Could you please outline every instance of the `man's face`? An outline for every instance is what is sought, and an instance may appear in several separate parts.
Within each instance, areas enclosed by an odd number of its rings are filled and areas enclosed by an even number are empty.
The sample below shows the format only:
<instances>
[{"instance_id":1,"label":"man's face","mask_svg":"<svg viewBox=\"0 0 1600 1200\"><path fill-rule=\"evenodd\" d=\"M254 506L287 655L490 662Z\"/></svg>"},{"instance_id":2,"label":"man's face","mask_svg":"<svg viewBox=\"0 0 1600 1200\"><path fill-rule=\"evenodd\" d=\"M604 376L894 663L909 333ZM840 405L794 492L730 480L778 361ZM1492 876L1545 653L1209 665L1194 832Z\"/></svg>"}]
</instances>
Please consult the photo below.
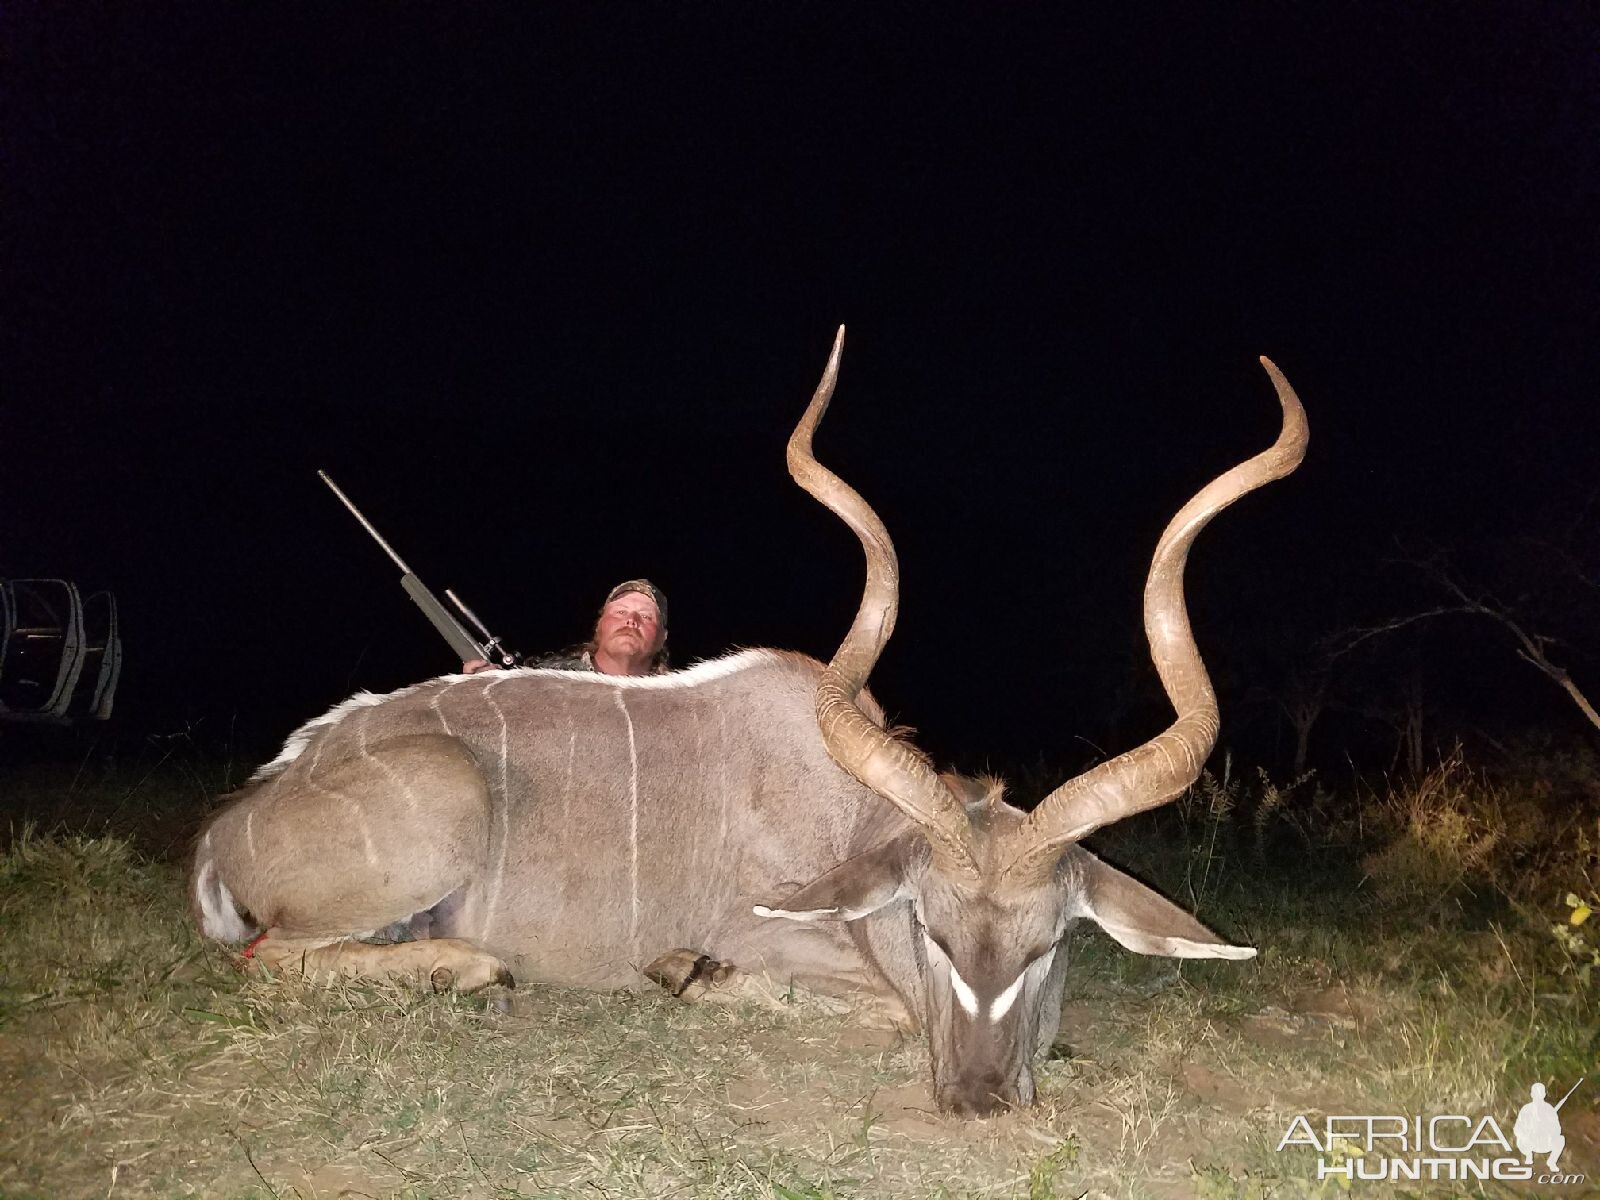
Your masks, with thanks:
<instances>
[{"instance_id":1,"label":"man's face","mask_svg":"<svg viewBox=\"0 0 1600 1200\"><path fill-rule=\"evenodd\" d=\"M602 610L596 628L596 644L598 649L616 658L629 658L643 654L652 655L659 650L664 639L659 610L651 597L643 593L627 592L607 603Z\"/></svg>"}]
</instances>

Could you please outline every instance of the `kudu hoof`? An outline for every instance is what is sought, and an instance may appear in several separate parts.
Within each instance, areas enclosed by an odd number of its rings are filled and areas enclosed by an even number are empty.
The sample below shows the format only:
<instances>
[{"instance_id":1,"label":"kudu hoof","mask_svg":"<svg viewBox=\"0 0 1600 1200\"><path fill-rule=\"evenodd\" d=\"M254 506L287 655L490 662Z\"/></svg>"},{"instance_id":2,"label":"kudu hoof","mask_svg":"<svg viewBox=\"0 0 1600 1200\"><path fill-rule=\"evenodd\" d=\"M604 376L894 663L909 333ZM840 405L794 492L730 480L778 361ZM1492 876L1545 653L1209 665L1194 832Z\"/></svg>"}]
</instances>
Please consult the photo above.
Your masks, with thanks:
<instances>
[{"instance_id":1,"label":"kudu hoof","mask_svg":"<svg viewBox=\"0 0 1600 1200\"><path fill-rule=\"evenodd\" d=\"M660 956L644 968L643 974L675 997L682 997L692 987L699 985L702 992L723 983L732 973L734 968L693 950L679 948L672 950Z\"/></svg>"},{"instance_id":2,"label":"kudu hoof","mask_svg":"<svg viewBox=\"0 0 1600 1200\"><path fill-rule=\"evenodd\" d=\"M509 989L515 987L514 976L508 967L498 959L482 951L470 951L455 957L454 963L437 965L429 976L430 985L435 993L452 990L462 993L474 993L493 985Z\"/></svg>"},{"instance_id":3,"label":"kudu hoof","mask_svg":"<svg viewBox=\"0 0 1600 1200\"><path fill-rule=\"evenodd\" d=\"M471 985L464 985L461 978L455 970L447 966L440 966L433 970L429 978L430 987L435 994L441 994L452 990L463 991L474 991L491 986L497 986L512 990L516 985L511 971L502 964L494 963L488 965L493 974L486 982L479 982L482 978L481 972L475 972Z\"/></svg>"}]
</instances>

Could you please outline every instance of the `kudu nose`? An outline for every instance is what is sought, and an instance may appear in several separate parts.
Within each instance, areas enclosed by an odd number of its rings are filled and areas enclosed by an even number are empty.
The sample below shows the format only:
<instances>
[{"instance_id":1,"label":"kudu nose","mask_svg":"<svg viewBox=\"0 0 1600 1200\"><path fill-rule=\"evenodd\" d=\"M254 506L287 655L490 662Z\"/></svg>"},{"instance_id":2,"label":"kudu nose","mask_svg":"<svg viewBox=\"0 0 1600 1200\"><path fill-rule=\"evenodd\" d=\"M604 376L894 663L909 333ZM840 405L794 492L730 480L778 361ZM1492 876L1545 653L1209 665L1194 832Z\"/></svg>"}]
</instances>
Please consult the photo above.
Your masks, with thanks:
<instances>
[{"instance_id":1,"label":"kudu nose","mask_svg":"<svg viewBox=\"0 0 1600 1200\"><path fill-rule=\"evenodd\" d=\"M940 1107L954 1116L963 1119L985 1118L1011 1109L1017 1105L1016 1089L1008 1086L1001 1075L993 1074L959 1081L938 1098Z\"/></svg>"}]
</instances>

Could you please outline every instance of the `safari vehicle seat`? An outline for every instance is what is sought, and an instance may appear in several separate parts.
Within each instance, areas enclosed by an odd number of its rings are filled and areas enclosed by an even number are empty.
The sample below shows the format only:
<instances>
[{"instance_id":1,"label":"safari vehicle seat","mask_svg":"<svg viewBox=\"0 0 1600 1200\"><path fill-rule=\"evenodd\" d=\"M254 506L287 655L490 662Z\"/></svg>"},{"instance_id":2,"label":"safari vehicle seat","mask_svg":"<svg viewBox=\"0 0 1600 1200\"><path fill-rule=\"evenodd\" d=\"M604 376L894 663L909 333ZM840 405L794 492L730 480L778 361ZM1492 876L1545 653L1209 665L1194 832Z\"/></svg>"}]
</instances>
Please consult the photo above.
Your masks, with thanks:
<instances>
[{"instance_id":1,"label":"safari vehicle seat","mask_svg":"<svg viewBox=\"0 0 1600 1200\"><path fill-rule=\"evenodd\" d=\"M121 666L121 645L115 596L107 590L82 597L74 583L58 579L0 580L0 721L37 721L64 723L87 719L106 720L110 715Z\"/></svg>"}]
</instances>

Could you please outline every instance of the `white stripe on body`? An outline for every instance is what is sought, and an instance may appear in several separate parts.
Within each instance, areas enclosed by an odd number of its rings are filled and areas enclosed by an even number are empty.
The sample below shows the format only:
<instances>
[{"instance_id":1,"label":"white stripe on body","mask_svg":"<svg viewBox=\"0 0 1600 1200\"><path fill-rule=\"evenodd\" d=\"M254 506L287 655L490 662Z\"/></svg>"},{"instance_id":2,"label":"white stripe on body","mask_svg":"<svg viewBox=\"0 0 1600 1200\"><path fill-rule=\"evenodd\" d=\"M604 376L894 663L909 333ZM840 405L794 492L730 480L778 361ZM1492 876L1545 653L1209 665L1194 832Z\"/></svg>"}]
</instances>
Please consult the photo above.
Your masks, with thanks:
<instances>
[{"instance_id":1,"label":"white stripe on body","mask_svg":"<svg viewBox=\"0 0 1600 1200\"><path fill-rule=\"evenodd\" d=\"M638 961L639 882L638 827L639 809L638 764L634 727L623 696L623 690L619 688L614 692L615 702L624 719L627 732L630 771L629 780L630 824L629 834L631 907L630 926L630 947L634 961Z\"/></svg>"},{"instance_id":2,"label":"white stripe on body","mask_svg":"<svg viewBox=\"0 0 1600 1200\"><path fill-rule=\"evenodd\" d=\"M718 744L715 758L718 774L718 793L720 797L720 809L718 839L718 861L726 867L708 872L716 882L719 903L725 907L734 901L738 889L737 864L733 863L729 855L728 845L730 790L727 777L727 752L726 707L719 704L716 708L718 723Z\"/></svg>"},{"instance_id":3,"label":"white stripe on body","mask_svg":"<svg viewBox=\"0 0 1600 1200\"><path fill-rule=\"evenodd\" d=\"M570 827L570 808L574 790L575 758L577 735L575 724L570 706L564 706L568 736L568 745L565 774L562 792L562 822L561 827L565 829Z\"/></svg>"},{"instance_id":4,"label":"white stripe on body","mask_svg":"<svg viewBox=\"0 0 1600 1200\"><path fill-rule=\"evenodd\" d=\"M495 679L488 680L483 690L483 697L494 711L500 722L500 757L499 786L496 798L499 811L499 847L493 875L491 879L478 941L483 942L488 938L496 913L504 875L509 839L508 765L509 747L509 729L505 714L491 695L492 690L513 673L497 671ZM482 675L462 677L484 682Z\"/></svg>"},{"instance_id":5,"label":"white stripe on body","mask_svg":"<svg viewBox=\"0 0 1600 1200\"><path fill-rule=\"evenodd\" d=\"M449 723L440 706L442 700L449 688L445 688L440 690L430 703L430 707L439 719L442 730L447 736L453 736Z\"/></svg>"},{"instance_id":6,"label":"white stripe on body","mask_svg":"<svg viewBox=\"0 0 1600 1200\"><path fill-rule=\"evenodd\" d=\"M377 866L378 860L363 806L353 797L337 789L332 788L317 781L315 775L327 739L318 739L306 772L306 784L319 793L346 804L352 811L355 824L362 837L365 860L369 866Z\"/></svg>"},{"instance_id":7,"label":"white stripe on body","mask_svg":"<svg viewBox=\"0 0 1600 1200\"><path fill-rule=\"evenodd\" d=\"M373 709L368 708L359 716L358 745L363 758L375 764L393 786L397 788L404 797L410 811L415 812L418 806L418 799L409 782L405 777L381 757L373 754L368 747L367 729Z\"/></svg>"},{"instance_id":8,"label":"white stripe on body","mask_svg":"<svg viewBox=\"0 0 1600 1200\"><path fill-rule=\"evenodd\" d=\"M378 866L378 858L371 835L370 828L364 809L360 802L352 796L308 778L307 784L316 791L334 800L342 802L351 810L353 821L361 836L365 860L368 866L374 867Z\"/></svg>"}]
</instances>

